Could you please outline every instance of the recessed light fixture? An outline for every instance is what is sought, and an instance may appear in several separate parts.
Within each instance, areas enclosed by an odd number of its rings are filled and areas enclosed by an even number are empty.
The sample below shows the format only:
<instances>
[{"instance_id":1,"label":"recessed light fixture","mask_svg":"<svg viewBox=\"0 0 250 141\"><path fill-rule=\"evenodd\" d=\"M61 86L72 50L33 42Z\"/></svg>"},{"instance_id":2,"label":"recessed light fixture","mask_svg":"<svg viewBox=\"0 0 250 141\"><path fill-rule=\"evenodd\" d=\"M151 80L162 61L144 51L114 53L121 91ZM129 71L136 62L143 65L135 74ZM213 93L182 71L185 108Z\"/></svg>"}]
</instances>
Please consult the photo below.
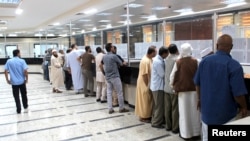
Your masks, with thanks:
<instances>
[{"instance_id":1,"label":"recessed light fixture","mask_svg":"<svg viewBox=\"0 0 250 141\"><path fill-rule=\"evenodd\" d=\"M181 14L179 15L184 15L193 14L194 13L192 9L190 8L183 8L185 9L174 10L174 12L177 12Z\"/></svg>"},{"instance_id":2,"label":"recessed light fixture","mask_svg":"<svg viewBox=\"0 0 250 141\"><path fill-rule=\"evenodd\" d=\"M83 26L93 26L93 24L86 24Z\"/></svg>"},{"instance_id":3,"label":"recessed light fixture","mask_svg":"<svg viewBox=\"0 0 250 141\"><path fill-rule=\"evenodd\" d=\"M127 6L131 8L136 8L144 6L145 5L133 3L128 4L130 5L126 5L123 7L127 7Z\"/></svg>"},{"instance_id":4,"label":"recessed light fixture","mask_svg":"<svg viewBox=\"0 0 250 141\"><path fill-rule=\"evenodd\" d=\"M156 20L158 19L156 15L150 15L147 20L147 21L151 21Z\"/></svg>"},{"instance_id":5,"label":"recessed light fixture","mask_svg":"<svg viewBox=\"0 0 250 141\"><path fill-rule=\"evenodd\" d=\"M98 22L110 22L110 20L101 20Z\"/></svg>"},{"instance_id":6,"label":"recessed light fixture","mask_svg":"<svg viewBox=\"0 0 250 141\"><path fill-rule=\"evenodd\" d=\"M92 30L92 31L96 31L97 29L95 26Z\"/></svg>"},{"instance_id":7,"label":"recessed light fixture","mask_svg":"<svg viewBox=\"0 0 250 141\"><path fill-rule=\"evenodd\" d=\"M130 17L135 15L128 14L130 15L125 14L120 16L125 17L129 16Z\"/></svg>"},{"instance_id":8,"label":"recessed light fixture","mask_svg":"<svg viewBox=\"0 0 250 141\"><path fill-rule=\"evenodd\" d=\"M98 12L97 11L97 9L93 8L88 10L87 10L82 13L86 14L90 14Z\"/></svg>"},{"instance_id":9,"label":"recessed light fixture","mask_svg":"<svg viewBox=\"0 0 250 141\"><path fill-rule=\"evenodd\" d=\"M56 35L53 34L47 34L48 37L52 37Z\"/></svg>"},{"instance_id":10,"label":"recessed light fixture","mask_svg":"<svg viewBox=\"0 0 250 141\"><path fill-rule=\"evenodd\" d=\"M0 37L3 37L3 34L0 34Z\"/></svg>"},{"instance_id":11,"label":"recessed light fixture","mask_svg":"<svg viewBox=\"0 0 250 141\"><path fill-rule=\"evenodd\" d=\"M68 35L66 34L61 34L58 36L65 37Z\"/></svg>"},{"instance_id":12,"label":"recessed light fixture","mask_svg":"<svg viewBox=\"0 0 250 141\"><path fill-rule=\"evenodd\" d=\"M108 28L112 28L112 26L113 25L109 24L105 27Z\"/></svg>"},{"instance_id":13,"label":"recessed light fixture","mask_svg":"<svg viewBox=\"0 0 250 141\"><path fill-rule=\"evenodd\" d=\"M81 33L85 33L85 30L82 30Z\"/></svg>"},{"instance_id":14,"label":"recessed light fixture","mask_svg":"<svg viewBox=\"0 0 250 141\"><path fill-rule=\"evenodd\" d=\"M111 13L99 13L95 15L102 16L108 16L113 14Z\"/></svg>"},{"instance_id":15,"label":"recessed light fixture","mask_svg":"<svg viewBox=\"0 0 250 141\"><path fill-rule=\"evenodd\" d=\"M128 23L131 24L132 23L130 19L129 21L125 20L127 21L120 21L117 23L124 23L122 24L127 25Z\"/></svg>"},{"instance_id":16,"label":"recessed light fixture","mask_svg":"<svg viewBox=\"0 0 250 141\"><path fill-rule=\"evenodd\" d=\"M55 26L57 26L61 24L58 22L56 23L52 24Z\"/></svg>"},{"instance_id":17,"label":"recessed light fixture","mask_svg":"<svg viewBox=\"0 0 250 141\"><path fill-rule=\"evenodd\" d=\"M245 2L245 0L221 0L220 2L225 4L229 4L238 3Z\"/></svg>"},{"instance_id":18,"label":"recessed light fixture","mask_svg":"<svg viewBox=\"0 0 250 141\"><path fill-rule=\"evenodd\" d=\"M72 35L75 35L75 32L72 32Z\"/></svg>"},{"instance_id":19,"label":"recessed light fixture","mask_svg":"<svg viewBox=\"0 0 250 141\"><path fill-rule=\"evenodd\" d=\"M37 33L33 36L38 37L40 37L44 35L40 33Z\"/></svg>"},{"instance_id":20,"label":"recessed light fixture","mask_svg":"<svg viewBox=\"0 0 250 141\"><path fill-rule=\"evenodd\" d=\"M167 9L167 7L153 7L152 10L163 10Z\"/></svg>"},{"instance_id":21,"label":"recessed light fixture","mask_svg":"<svg viewBox=\"0 0 250 141\"><path fill-rule=\"evenodd\" d=\"M80 19L79 21L84 22L88 22L92 20L87 19Z\"/></svg>"},{"instance_id":22,"label":"recessed light fixture","mask_svg":"<svg viewBox=\"0 0 250 141\"><path fill-rule=\"evenodd\" d=\"M9 37L17 37L17 34L8 34Z\"/></svg>"},{"instance_id":23,"label":"recessed light fixture","mask_svg":"<svg viewBox=\"0 0 250 141\"><path fill-rule=\"evenodd\" d=\"M21 15L23 13L23 9L17 8L15 12L17 15Z\"/></svg>"}]
</instances>

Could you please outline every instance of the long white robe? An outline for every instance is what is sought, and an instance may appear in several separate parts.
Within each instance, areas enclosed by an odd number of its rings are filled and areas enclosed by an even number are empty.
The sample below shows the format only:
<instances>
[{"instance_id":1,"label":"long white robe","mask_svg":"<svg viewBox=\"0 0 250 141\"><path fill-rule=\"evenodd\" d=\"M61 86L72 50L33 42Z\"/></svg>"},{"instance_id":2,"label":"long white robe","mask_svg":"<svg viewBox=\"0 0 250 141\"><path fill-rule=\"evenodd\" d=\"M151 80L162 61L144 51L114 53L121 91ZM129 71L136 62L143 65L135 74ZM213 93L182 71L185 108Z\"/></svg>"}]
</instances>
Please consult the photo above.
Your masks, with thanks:
<instances>
[{"instance_id":1,"label":"long white robe","mask_svg":"<svg viewBox=\"0 0 250 141\"><path fill-rule=\"evenodd\" d=\"M83 81L83 75L81 69L81 65L79 61L76 59L81 56L81 52L77 50L73 50L68 54L67 59L67 68L68 66L71 70L72 77L74 90L77 92L79 92L80 89L83 89L84 82Z\"/></svg>"},{"instance_id":2,"label":"long white robe","mask_svg":"<svg viewBox=\"0 0 250 141\"><path fill-rule=\"evenodd\" d=\"M61 62L60 64L60 59L58 56L57 58L52 55L51 58L51 80L53 88L57 89L64 86L63 72Z\"/></svg>"}]
</instances>

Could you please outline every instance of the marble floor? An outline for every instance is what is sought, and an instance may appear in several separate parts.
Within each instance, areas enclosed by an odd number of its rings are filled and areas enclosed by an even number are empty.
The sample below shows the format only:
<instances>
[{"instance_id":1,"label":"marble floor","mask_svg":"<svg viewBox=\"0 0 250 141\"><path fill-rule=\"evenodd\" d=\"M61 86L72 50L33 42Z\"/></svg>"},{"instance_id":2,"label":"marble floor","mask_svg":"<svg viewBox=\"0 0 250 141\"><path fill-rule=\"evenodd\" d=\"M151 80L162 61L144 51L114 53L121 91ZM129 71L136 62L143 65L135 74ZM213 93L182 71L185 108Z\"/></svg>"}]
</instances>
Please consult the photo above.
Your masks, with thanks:
<instances>
[{"instance_id":1,"label":"marble floor","mask_svg":"<svg viewBox=\"0 0 250 141\"><path fill-rule=\"evenodd\" d=\"M13 96L12 95L11 86L6 83L3 74L0 74L1 85L0 86L0 141L64 141L68 140L95 141L149 141L153 140L162 141L182 141L178 134L173 134L163 129L158 129L152 128L150 124L140 122L134 114L134 109L127 106L131 112L127 113L119 113L117 108L115 108L116 112L113 114L108 114L107 104L96 103L94 96L85 98L82 94L76 94L72 91L65 91L60 94L51 93L51 87L48 82L43 80L42 75L38 74L29 74L29 82L27 85L29 104L29 110L25 113L23 109L21 114L16 114L16 110Z\"/></svg>"}]
</instances>

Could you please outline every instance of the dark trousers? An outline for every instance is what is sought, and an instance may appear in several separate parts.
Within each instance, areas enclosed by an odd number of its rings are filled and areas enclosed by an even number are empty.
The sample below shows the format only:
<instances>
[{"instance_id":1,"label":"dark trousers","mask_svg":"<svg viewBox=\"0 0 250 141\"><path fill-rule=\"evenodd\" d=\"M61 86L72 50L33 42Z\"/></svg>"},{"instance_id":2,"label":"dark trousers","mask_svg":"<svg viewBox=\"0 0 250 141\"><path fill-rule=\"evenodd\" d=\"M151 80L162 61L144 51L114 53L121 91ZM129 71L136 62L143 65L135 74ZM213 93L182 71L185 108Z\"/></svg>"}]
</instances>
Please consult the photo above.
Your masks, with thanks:
<instances>
[{"instance_id":1,"label":"dark trousers","mask_svg":"<svg viewBox=\"0 0 250 141\"><path fill-rule=\"evenodd\" d=\"M64 83L67 90L71 90L70 89L73 85L72 80L72 76L68 71L64 70L65 76Z\"/></svg>"},{"instance_id":2,"label":"dark trousers","mask_svg":"<svg viewBox=\"0 0 250 141\"><path fill-rule=\"evenodd\" d=\"M154 94L152 94L153 96L153 111L152 120L151 122L152 126L161 126L163 124L164 120L164 91L160 90L156 91L151 92Z\"/></svg>"},{"instance_id":3,"label":"dark trousers","mask_svg":"<svg viewBox=\"0 0 250 141\"><path fill-rule=\"evenodd\" d=\"M21 111L21 105L19 95L19 90L21 93L23 107L25 110L28 106L28 101L27 94L26 85L25 83L21 85L12 85L12 89L14 98L15 100L17 111L19 114Z\"/></svg>"},{"instance_id":4,"label":"dark trousers","mask_svg":"<svg viewBox=\"0 0 250 141\"><path fill-rule=\"evenodd\" d=\"M49 80L47 81L51 80L49 78L49 72L48 65L45 65L43 69L44 73L44 80Z\"/></svg>"}]
</instances>

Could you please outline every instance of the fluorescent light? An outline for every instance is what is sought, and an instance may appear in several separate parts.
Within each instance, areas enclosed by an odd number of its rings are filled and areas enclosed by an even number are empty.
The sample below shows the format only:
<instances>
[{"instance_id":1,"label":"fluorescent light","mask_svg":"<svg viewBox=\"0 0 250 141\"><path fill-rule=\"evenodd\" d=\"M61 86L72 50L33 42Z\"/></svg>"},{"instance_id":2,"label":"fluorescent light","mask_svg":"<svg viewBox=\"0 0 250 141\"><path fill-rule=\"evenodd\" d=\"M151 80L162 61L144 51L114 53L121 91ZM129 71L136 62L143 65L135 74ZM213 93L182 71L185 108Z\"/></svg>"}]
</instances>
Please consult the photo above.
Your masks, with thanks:
<instances>
[{"instance_id":1,"label":"fluorescent light","mask_svg":"<svg viewBox=\"0 0 250 141\"><path fill-rule=\"evenodd\" d=\"M177 12L181 14L179 15L184 15L193 14L194 13L192 9L190 8L183 8L185 9L174 10L174 12Z\"/></svg>"},{"instance_id":2,"label":"fluorescent light","mask_svg":"<svg viewBox=\"0 0 250 141\"><path fill-rule=\"evenodd\" d=\"M72 32L72 35L75 35L75 32Z\"/></svg>"},{"instance_id":3,"label":"fluorescent light","mask_svg":"<svg viewBox=\"0 0 250 141\"><path fill-rule=\"evenodd\" d=\"M111 13L99 13L95 15L104 16L108 16L113 14Z\"/></svg>"},{"instance_id":4,"label":"fluorescent light","mask_svg":"<svg viewBox=\"0 0 250 141\"><path fill-rule=\"evenodd\" d=\"M101 20L98 22L110 22L110 20Z\"/></svg>"},{"instance_id":5,"label":"fluorescent light","mask_svg":"<svg viewBox=\"0 0 250 141\"><path fill-rule=\"evenodd\" d=\"M120 16L126 17L129 16L130 17L131 16L135 16L130 14L129 15L125 14Z\"/></svg>"},{"instance_id":6,"label":"fluorescent light","mask_svg":"<svg viewBox=\"0 0 250 141\"><path fill-rule=\"evenodd\" d=\"M167 7L153 7L152 10L163 10L167 9Z\"/></svg>"},{"instance_id":7,"label":"fluorescent light","mask_svg":"<svg viewBox=\"0 0 250 141\"><path fill-rule=\"evenodd\" d=\"M61 24L58 22L56 23L52 24L55 26L57 26Z\"/></svg>"},{"instance_id":8,"label":"fluorescent light","mask_svg":"<svg viewBox=\"0 0 250 141\"><path fill-rule=\"evenodd\" d=\"M228 4L238 3L245 2L245 0L221 0L221 3Z\"/></svg>"},{"instance_id":9,"label":"fluorescent light","mask_svg":"<svg viewBox=\"0 0 250 141\"><path fill-rule=\"evenodd\" d=\"M246 2L241 2L237 3L233 3L226 6L227 7L234 7L241 6L247 4Z\"/></svg>"},{"instance_id":10,"label":"fluorescent light","mask_svg":"<svg viewBox=\"0 0 250 141\"><path fill-rule=\"evenodd\" d=\"M85 30L82 30L81 33L85 33Z\"/></svg>"},{"instance_id":11,"label":"fluorescent light","mask_svg":"<svg viewBox=\"0 0 250 141\"><path fill-rule=\"evenodd\" d=\"M158 19L156 15L150 15L147 20L147 21L151 21L156 20Z\"/></svg>"},{"instance_id":12,"label":"fluorescent light","mask_svg":"<svg viewBox=\"0 0 250 141\"><path fill-rule=\"evenodd\" d=\"M93 26L93 24L86 24L83 26Z\"/></svg>"},{"instance_id":13,"label":"fluorescent light","mask_svg":"<svg viewBox=\"0 0 250 141\"><path fill-rule=\"evenodd\" d=\"M47 34L48 37L52 37L56 35L53 34Z\"/></svg>"},{"instance_id":14,"label":"fluorescent light","mask_svg":"<svg viewBox=\"0 0 250 141\"><path fill-rule=\"evenodd\" d=\"M127 25L127 23L131 24L131 23L130 19L128 23L127 19L126 21L120 21L116 23L124 23L122 24Z\"/></svg>"},{"instance_id":15,"label":"fluorescent light","mask_svg":"<svg viewBox=\"0 0 250 141\"><path fill-rule=\"evenodd\" d=\"M23 10L19 8L17 8L15 12L17 15L21 15L23 12Z\"/></svg>"},{"instance_id":16,"label":"fluorescent light","mask_svg":"<svg viewBox=\"0 0 250 141\"><path fill-rule=\"evenodd\" d=\"M66 34L61 34L58 36L65 37L68 35Z\"/></svg>"},{"instance_id":17,"label":"fluorescent light","mask_svg":"<svg viewBox=\"0 0 250 141\"><path fill-rule=\"evenodd\" d=\"M3 37L3 34L0 34L0 37Z\"/></svg>"},{"instance_id":18,"label":"fluorescent light","mask_svg":"<svg viewBox=\"0 0 250 141\"><path fill-rule=\"evenodd\" d=\"M95 8L91 9L90 9L83 12L85 14L91 14L97 12L97 9L93 9Z\"/></svg>"},{"instance_id":19,"label":"fluorescent light","mask_svg":"<svg viewBox=\"0 0 250 141\"><path fill-rule=\"evenodd\" d=\"M8 34L9 37L17 37L17 34Z\"/></svg>"},{"instance_id":20,"label":"fluorescent light","mask_svg":"<svg viewBox=\"0 0 250 141\"><path fill-rule=\"evenodd\" d=\"M108 28L112 28L112 26L113 25L109 24L105 27Z\"/></svg>"},{"instance_id":21,"label":"fluorescent light","mask_svg":"<svg viewBox=\"0 0 250 141\"><path fill-rule=\"evenodd\" d=\"M126 8L127 6L132 8L136 8L144 6L142 4L138 4L132 3L128 5L125 5Z\"/></svg>"},{"instance_id":22,"label":"fluorescent light","mask_svg":"<svg viewBox=\"0 0 250 141\"><path fill-rule=\"evenodd\" d=\"M5 27L0 27L0 30L6 30L8 28L4 26Z\"/></svg>"},{"instance_id":23,"label":"fluorescent light","mask_svg":"<svg viewBox=\"0 0 250 141\"><path fill-rule=\"evenodd\" d=\"M86 19L82 19L78 21L84 22L88 22L92 20Z\"/></svg>"},{"instance_id":24,"label":"fluorescent light","mask_svg":"<svg viewBox=\"0 0 250 141\"><path fill-rule=\"evenodd\" d=\"M0 0L0 3L3 4L18 4L22 1L20 0Z\"/></svg>"},{"instance_id":25,"label":"fluorescent light","mask_svg":"<svg viewBox=\"0 0 250 141\"><path fill-rule=\"evenodd\" d=\"M38 37L40 37L44 35L40 33L39 33L38 33L33 36Z\"/></svg>"},{"instance_id":26,"label":"fluorescent light","mask_svg":"<svg viewBox=\"0 0 250 141\"><path fill-rule=\"evenodd\" d=\"M92 30L92 31L96 31L97 29L95 26Z\"/></svg>"}]
</instances>

